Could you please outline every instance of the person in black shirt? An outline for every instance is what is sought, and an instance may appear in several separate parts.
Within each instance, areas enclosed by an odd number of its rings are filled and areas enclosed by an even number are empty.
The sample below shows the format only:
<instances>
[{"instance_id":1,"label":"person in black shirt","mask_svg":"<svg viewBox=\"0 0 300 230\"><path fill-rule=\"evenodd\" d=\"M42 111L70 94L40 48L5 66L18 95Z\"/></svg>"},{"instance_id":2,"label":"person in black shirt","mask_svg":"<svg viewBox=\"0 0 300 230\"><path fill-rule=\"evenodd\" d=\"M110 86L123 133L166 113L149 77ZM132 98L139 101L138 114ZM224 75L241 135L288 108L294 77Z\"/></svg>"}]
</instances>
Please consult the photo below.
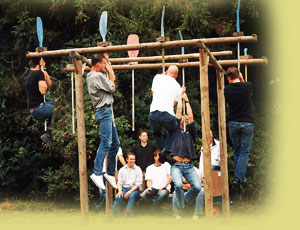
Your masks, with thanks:
<instances>
[{"instance_id":1,"label":"person in black shirt","mask_svg":"<svg viewBox=\"0 0 300 230\"><path fill-rule=\"evenodd\" d=\"M31 115L34 119L39 120L45 120L49 121L50 126L52 115L53 107L52 102L44 102L44 95L46 94L47 90L51 85L51 81L50 77L47 72L42 70L42 66L44 70L45 70L45 61L41 58L34 58L29 61L29 65L30 69L27 75L24 79L24 83L26 91L27 97L27 105ZM41 140L45 141L48 146L51 146L50 132L49 134L48 132L41 136Z\"/></svg>"},{"instance_id":2,"label":"person in black shirt","mask_svg":"<svg viewBox=\"0 0 300 230\"><path fill-rule=\"evenodd\" d=\"M148 135L147 131L143 130L141 130L139 134L140 143L133 147L134 148L130 151L136 154L136 165L140 167L142 169L143 175L143 181L141 190L144 190L145 188L144 178L146 170L146 169L149 165L154 164L154 153L157 149L158 150L157 146L152 144L149 142L148 141Z\"/></svg>"},{"instance_id":3,"label":"person in black shirt","mask_svg":"<svg viewBox=\"0 0 300 230\"><path fill-rule=\"evenodd\" d=\"M248 162L248 157L251 148L254 131L253 117L251 107L251 96L253 93L253 87L252 83L248 82L244 82L243 76L236 67L231 67L227 69L226 74L229 85L226 86L224 90L225 100L229 107L228 124L229 132L233 146L234 150L234 162L235 168L234 175L233 188L238 189L240 185L244 180L247 168Z\"/></svg>"}]
</instances>

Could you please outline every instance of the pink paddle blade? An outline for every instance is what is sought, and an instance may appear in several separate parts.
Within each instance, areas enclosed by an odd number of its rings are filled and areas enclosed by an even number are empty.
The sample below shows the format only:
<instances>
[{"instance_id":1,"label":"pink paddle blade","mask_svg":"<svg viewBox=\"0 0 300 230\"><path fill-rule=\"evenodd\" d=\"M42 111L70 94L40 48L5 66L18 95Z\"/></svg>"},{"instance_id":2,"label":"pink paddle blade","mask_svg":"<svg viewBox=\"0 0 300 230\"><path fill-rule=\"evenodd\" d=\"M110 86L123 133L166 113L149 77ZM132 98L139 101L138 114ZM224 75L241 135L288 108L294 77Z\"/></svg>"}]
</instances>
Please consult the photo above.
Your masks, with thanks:
<instances>
[{"instance_id":1,"label":"pink paddle blade","mask_svg":"<svg viewBox=\"0 0 300 230\"><path fill-rule=\"evenodd\" d=\"M138 35L134 34L130 34L128 37L127 41L127 45L139 44L139 39ZM139 50L129 50L128 52L128 56L131 57L137 57L139 52Z\"/></svg>"}]
</instances>

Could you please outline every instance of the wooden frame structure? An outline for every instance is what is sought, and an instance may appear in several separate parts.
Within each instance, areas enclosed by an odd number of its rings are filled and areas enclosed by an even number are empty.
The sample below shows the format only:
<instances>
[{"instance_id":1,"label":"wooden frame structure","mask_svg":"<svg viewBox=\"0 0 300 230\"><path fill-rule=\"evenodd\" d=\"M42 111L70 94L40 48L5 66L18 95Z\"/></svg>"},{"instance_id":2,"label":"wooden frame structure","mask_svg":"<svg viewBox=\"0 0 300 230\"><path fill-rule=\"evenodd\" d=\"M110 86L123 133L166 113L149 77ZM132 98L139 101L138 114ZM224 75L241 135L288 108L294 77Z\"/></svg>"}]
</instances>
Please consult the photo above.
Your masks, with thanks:
<instances>
[{"instance_id":1,"label":"wooden frame structure","mask_svg":"<svg viewBox=\"0 0 300 230\"><path fill-rule=\"evenodd\" d=\"M228 55L232 51L218 52L210 52L206 45L211 44L247 42L257 42L257 35L247 36L215 38L184 40L147 43L142 43L135 45L122 45L102 47L79 48L38 52L27 52L26 58L65 56L70 55L73 61L73 65L69 65L64 69L75 73L76 100L78 141L79 167L80 191L80 201L82 213L88 213L88 196L86 158L86 143L85 134L84 111L82 76L85 71L90 70L81 62L91 65L91 61L80 54L103 52L116 52L141 49L168 48L187 46L195 46L199 48L199 54L177 55L148 57L111 59L112 63L122 62L143 61L158 61L162 60L162 63L146 64L136 64L114 65L112 66L114 70L158 68L175 64L179 67L185 68L188 67L200 67L200 73L201 111L204 163L205 183L205 210L207 218L213 216L212 178L211 177L211 156L209 139L210 125L209 96L208 73L208 67L212 66L216 68L217 72L218 110L221 173L222 199L222 214L227 217L230 215L227 161L226 120L224 90L224 71L222 67L226 65L249 64L268 64L267 58L257 59L231 60L216 61L215 55ZM111 214L112 202L112 188L107 186L107 202L106 206L107 214ZM186 58L199 58L198 62L170 63L165 63L164 60L176 60Z\"/></svg>"}]
</instances>

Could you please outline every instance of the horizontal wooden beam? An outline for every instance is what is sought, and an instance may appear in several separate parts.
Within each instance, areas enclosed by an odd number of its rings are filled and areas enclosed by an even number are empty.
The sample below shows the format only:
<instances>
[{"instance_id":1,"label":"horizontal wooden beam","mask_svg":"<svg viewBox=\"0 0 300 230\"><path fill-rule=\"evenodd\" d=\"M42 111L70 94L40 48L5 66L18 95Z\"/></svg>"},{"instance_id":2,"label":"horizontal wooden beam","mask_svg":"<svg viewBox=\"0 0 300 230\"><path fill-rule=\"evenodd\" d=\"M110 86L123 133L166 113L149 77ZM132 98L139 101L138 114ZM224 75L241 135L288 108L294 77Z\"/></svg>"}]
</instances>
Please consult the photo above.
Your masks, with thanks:
<instances>
[{"instance_id":1,"label":"horizontal wooden beam","mask_svg":"<svg viewBox=\"0 0 300 230\"><path fill-rule=\"evenodd\" d=\"M27 52L26 56L27 58L42 57L46 57L65 56L69 55L70 51L75 51L81 54L85 54L101 52L115 52L133 50L149 49L158 48L170 48L177 47L196 46L201 40L205 44L217 44L226 43L249 42L256 42L258 37L254 34L255 35L249 36L231 37L209 38L198 39L186 40L181 40L169 41L161 43L160 42L144 43L129 45L119 45L103 47L94 47L80 48L66 49L50 51L38 52L40 53L34 52Z\"/></svg>"},{"instance_id":2,"label":"horizontal wooden beam","mask_svg":"<svg viewBox=\"0 0 300 230\"><path fill-rule=\"evenodd\" d=\"M162 63L154 63L152 64L135 64L129 65L131 64L121 65L112 65L113 69L116 70L121 70L142 69L157 69L162 68ZM240 62L241 65L249 65L264 64L268 64L268 60L265 56L260 59L241 59ZM180 68L199 67L199 62L188 62L186 63L165 63L165 66L168 67L171 65L176 65ZM236 66L238 62L238 60L219 60L218 63L222 66ZM74 69L73 65L68 65L63 69L68 72L72 72L75 70ZM85 71L89 71L90 69L91 68L87 67L86 66ZM211 64L209 64L209 66L214 66Z\"/></svg>"},{"instance_id":3,"label":"horizontal wooden beam","mask_svg":"<svg viewBox=\"0 0 300 230\"><path fill-rule=\"evenodd\" d=\"M128 58L130 57L122 58L110 58L110 62L113 63L118 63L141 62L145 62L160 61L162 60L162 56L147 56L149 57L144 57ZM192 54L174 55L169 55L165 56L165 61L175 60L188 59L198 59L199 57L199 53L190 53ZM232 55L232 51L216 51L218 52L213 52L211 53L215 56L219 56Z\"/></svg>"}]
</instances>

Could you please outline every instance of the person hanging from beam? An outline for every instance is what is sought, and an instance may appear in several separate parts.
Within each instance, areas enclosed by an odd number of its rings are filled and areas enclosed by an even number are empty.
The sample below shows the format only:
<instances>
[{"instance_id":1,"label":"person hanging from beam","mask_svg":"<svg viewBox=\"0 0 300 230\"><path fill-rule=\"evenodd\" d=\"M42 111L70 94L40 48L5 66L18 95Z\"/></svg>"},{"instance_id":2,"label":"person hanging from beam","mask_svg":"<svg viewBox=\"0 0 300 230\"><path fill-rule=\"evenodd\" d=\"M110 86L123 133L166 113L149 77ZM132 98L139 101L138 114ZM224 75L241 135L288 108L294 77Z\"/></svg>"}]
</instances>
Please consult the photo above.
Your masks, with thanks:
<instances>
[{"instance_id":1,"label":"person hanging from beam","mask_svg":"<svg viewBox=\"0 0 300 230\"><path fill-rule=\"evenodd\" d=\"M248 158L252 144L254 132L253 116L251 106L251 96L253 93L253 84L250 82L244 82L243 76L236 67L229 67L226 72L226 76L229 83L230 84L225 87L224 92L225 100L229 107L228 124L229 132L231 140L233 145L234 151L234 163L235 167L234 174L234 180L232 184L233 190L239 192L240 184L244 182L245 177L248 164Z\"/></svg>"},{"instance_id":2,"label":"person hanging from beam","mask_svg":"<svg viewBox=\"0 0 300 230\"><path fill-rule=\"evenodd\" d=\"M107 160L107 171L104 175L105 179L111 184L113 188L117 189L115 178L115 165L116 163L115 158L120 146L120 142L118 136L117 129L114 122L113 116L112 105L114 101L112 94L115 90L115 75L110 62L108 54L97 53L92 56L92 66L90 71L87 75L87 85L89 94L93 105L96 110L95 115L96 120L99 122L100 138L100 144L97 151L93 173L90 177L98 188L105 189L105 186L103 182L103 162L106 154L108 153ZM104 73L105 69L107 73Z\"/></svg>"},{"instance_id":3,"label":"person hanging from beam","mask_svg":"<svg viewBox=\"0 0 300 230\"><path fill-rule=\"evenodd\" d=\"M201 181L194 168L192 161L198 159L195 148L194 143L196 139L197 133L196 126L194 121L192 109L187 96L185 92L185 87L183 87L183 92L181 97L178 102L176 114L176 120L178 124L176 133L172 147L172 151L169 157L167 154L161 153L159 159L160 162L168 161L171 165L171 174L174 184L175 201L173 203L175 202L177 207L183 209L185 205L190 203L194 201L201 190ZM184 194L183 187L182 177L184 177L191 186L192 187ZM187 115L182 115L182 111L183 105L182 100L185 100ZM186 131L184 131L184 121L186 124Z\"/></svg>"},{"instance_id":4,"label":"person hanging from beam","mask_svg":"<svg viewBox=\"0 0 300 230\"><path fill-rule=\"evenodd\" d=\"M177 124L174 112L174 106L178 101L181 95L182 90L179 84L176 80L178 73L178 67L175 65L171 65L166 72L162 74L158 74L154 77L152 85L152 102L150 108L149 120L150 124L154 137L161 152L168 151L166 152L171 152L171 145L173 142L175 135L177 131ZM166 138L164 138L162 131L162 127L168 131Z\"/></svg>"},{"instance_id":5,"label":"person hanging from beam","mask_svg":"<svg viewBox=\"0 0 300 230\"><path fill-rule=\"evenodd\" d=\"M51 85L51 80L49 74L45 70L46 64L43 58L34 58L29 61L29 66L30 70L24 79L24 84L27 96L27 105L30 112L31 117L37 120L46 120L48 123L48 131L41 136L41 139L46 143L48 147L51 147L52 143L50 131L51 127L51 121L53 109L53 105L51 101L47 102L44 102L44 96ZM43 67L43 72L42 70Z\"/></svg>"}]
</instances>

